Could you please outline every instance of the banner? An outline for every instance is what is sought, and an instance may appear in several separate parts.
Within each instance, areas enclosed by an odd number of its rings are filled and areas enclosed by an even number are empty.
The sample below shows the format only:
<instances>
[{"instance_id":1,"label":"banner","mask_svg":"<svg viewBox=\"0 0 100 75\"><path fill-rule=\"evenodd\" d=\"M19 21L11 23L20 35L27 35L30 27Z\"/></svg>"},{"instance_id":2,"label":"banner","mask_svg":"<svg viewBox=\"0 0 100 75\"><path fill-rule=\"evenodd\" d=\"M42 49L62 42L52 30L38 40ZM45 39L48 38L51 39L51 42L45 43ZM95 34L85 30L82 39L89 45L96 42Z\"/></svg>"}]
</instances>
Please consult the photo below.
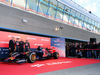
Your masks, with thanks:
<instances>
[{"instance_id":1,"label":"banner","mask_svg":"<svg viewBox=\"0 0 100 75\"><path fill-rule=\"evenodd\" d=\"M58 53L59 51L59 56L61 57L65 57L65 39L63 38L51 38L51 47L57 51Z\"/></svg>"},{"instance_id":2,"label":"banner","mask_svg":"<svg viewBox=\"0 0 100 75\"><path fill-rule=\"evenodd\" d=\"M37 36L24 34L16 33L9 32L1 31L0 32L0 58L5 57L7 57L9 53L8 54L9 50L8 48L9 46L9 39L10 41L12 37L14 37L16 42L16 38L19 38L19 42L22 38L25 43L26 39L28 39L30 44L30 47L31 49L36 48L39 46L40 46L44 48L52 46L51 45L51 39L49 38Z\"/></svg>"},{"instance_id":3,"label":"banner","mask_svg":"<svg viewBox=\"0 0 100 75\"><path fill-rule=\"evenodd\" d=\"M40 46L44 48L50 48L56 50L58 53L59 51L59 56L61 57L65 57L65 39L63 38L50 38L37 36L25 34L17 33L2 31L0 31L0 58L4 58L8 57L9 53L9 42L13 36L15 41L16 41L16 38L19 38L19 42L22 38L25 43L26 39L28 39L28 42L29 40L31 50L36 50L37 47Z\"/></svg>"},{"instance_id":4,"label":"banner","mask_svg":"<svg viewBox=\"0 0 100 75\"><path fill-rule=\"evenodd\" d=\"M1 34L0 39L0 47L9 47L9 39L10 41L12 37L14 37L16 42L16 38L19 38L19 42L22 38L25 43L26 39L28 39L30 44L30 48L37 48L39 46L46 48L46 47L50 47L50 38L43 37L31 35L23 34L16 33L8 32L0 31L0 36Z\"/></svg>"}]
</instances>

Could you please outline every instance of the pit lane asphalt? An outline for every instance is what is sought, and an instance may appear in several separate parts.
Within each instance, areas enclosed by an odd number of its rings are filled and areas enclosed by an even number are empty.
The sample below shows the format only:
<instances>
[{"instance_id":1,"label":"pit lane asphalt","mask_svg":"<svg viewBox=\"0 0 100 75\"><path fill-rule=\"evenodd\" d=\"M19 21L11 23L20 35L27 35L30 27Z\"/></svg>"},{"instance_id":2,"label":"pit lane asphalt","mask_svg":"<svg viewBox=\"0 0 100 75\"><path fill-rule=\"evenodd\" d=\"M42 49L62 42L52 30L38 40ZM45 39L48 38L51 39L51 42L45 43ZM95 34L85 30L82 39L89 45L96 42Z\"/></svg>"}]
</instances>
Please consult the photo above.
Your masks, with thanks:
<instances>
[{"instance_id":1,"label":"pit lane asphalt","mask_svg":"<svg viewBox=\"0 0 100 75\"><path fill-rule=\"evenodd\" d=\"M98 63L94 64L88 65L77 67L66 69L55 71L50 72L46 73L38 74L39 75L100 75L100 63Z\"/></svg>"}]
</instances>

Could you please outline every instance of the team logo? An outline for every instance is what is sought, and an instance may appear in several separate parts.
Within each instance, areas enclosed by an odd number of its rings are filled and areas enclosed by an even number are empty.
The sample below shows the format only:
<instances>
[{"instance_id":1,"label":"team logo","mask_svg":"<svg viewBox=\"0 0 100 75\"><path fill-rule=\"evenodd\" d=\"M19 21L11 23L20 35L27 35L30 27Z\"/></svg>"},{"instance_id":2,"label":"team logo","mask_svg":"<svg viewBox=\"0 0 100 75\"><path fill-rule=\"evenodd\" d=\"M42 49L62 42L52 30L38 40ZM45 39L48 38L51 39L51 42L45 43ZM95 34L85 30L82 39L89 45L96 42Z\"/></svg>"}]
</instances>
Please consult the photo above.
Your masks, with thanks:
<instances>
[{"instance_id":1,"label":"team logo","mask_svg":"<svg viewBox=\"0 0 100 75\"><path fill-rule=\"evenodd\" d=\"M31 67L40 67L47 66L58 65L65 64L72 63L72 61L64 61L60 62L55 62L51 63L39 64L31 65Z\"/></svg>"},{"instance_id":2,"label":"team logo","mask_svg":"<svg viewBox=\"0 0 100 75\"><path fill-rule=\"evenodd\" d=\"M43 46L43 44L33 44L36 46Z\"/></svg>"},{"instance_id":3,"label":"team logo","mask_svg":"<svg viewBox=\"0 0 100 75\"><path fill-rule=\"evenodd\" d=\"M57 46L63 45L61 44L53 44Z\"/></svg>"},{"instance_id":4,"label":"team logo","mask_svg":"<svg viewBox=\"0 0 100 75\"><path fill-rule=\"evenodd\" d=\"M22 38L20 36L10 35L8 35L9 39L11 37L18 38Z\"/></svg>"},{"instance_id":5,"label":"team logo","mask_svg":"<svg viewBox=\"0 0 100 75\"><path fill-rule=\"evenodd\" d=\"M64 42L59 39L57 39L53 41L56 42Z\"/></svg>"},{"instance_id":6,"label":"team logo","mask_svg":"<svg viewBox=\"0 0 100 75\"><path fill-rule=\"evenodd\" d=\"M34 38L27 37L27 39L33 40L37 40L38 39Z\"/></svg>"},{"instance_id":7,"label":"team logo","mask_svg":"<svg viewBox=\"0 0 100 75\"><path fill-rule=\"evenodd\" d=\"M9 42L5 41L0 41L1 44L9 44Z\"/></svg>"},{"instance_id":8,"label":"team logo","mask_svg":"<svg viewBox=\"0 0 100 75\"><path fill-rule=\"evenodd\" d=\"M41 39L41 41L50 41L47 39Z\"/></svg>"}]
</instances>

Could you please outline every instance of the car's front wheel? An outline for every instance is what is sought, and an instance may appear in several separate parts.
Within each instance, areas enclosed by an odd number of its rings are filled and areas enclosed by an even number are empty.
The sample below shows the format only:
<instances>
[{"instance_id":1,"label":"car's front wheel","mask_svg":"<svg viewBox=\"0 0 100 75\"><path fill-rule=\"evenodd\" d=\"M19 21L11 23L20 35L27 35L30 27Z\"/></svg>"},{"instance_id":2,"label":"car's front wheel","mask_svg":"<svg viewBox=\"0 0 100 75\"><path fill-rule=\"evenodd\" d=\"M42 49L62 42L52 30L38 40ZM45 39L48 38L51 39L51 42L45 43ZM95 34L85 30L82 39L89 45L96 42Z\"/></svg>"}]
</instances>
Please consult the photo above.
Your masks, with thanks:
<instances>
[{"instance_id":1,"label":"car's front wheel","mask_svg":"<svg viewBox=\"0 0 100 75\"><path fill-rule=\"evenodd\" d=\"M28 57L28 62L30 63L34 63L36 60L36 53L35 52L31 52Z\"/></svg>"}]
</instances>

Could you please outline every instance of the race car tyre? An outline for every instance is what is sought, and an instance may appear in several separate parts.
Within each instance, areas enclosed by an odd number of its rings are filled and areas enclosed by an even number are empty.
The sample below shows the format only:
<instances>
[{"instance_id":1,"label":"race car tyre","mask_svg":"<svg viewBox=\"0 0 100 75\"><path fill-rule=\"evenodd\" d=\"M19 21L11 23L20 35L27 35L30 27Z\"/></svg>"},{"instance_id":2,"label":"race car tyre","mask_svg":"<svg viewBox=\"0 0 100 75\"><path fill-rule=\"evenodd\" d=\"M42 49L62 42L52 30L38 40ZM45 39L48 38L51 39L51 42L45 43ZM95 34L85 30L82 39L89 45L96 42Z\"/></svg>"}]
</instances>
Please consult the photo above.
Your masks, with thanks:
<instances>
[{"instance_id":1,"label":"race car tyre","mask_svg":"<svg viewBox=\"0 0 100 75\"><path fill-rule=\"evenodd\" d=\"M28 62L30 63L34 63L36 60L36 53L35 52L31 52L28 57Z\"/></svg>"},{"instance_id":2,"label":"race car tyre","mask_svg":"<svg viewBox=\"0 0 100 75\"><path fill-rule=\"evenodd\" d=\"M50 55L49 56L48 54L47 59L50 59Z\"/></svg>"},{"instance_id":3,"label":"race car tyre","mask_svg":"<svg viewBox=\"0 0 100 75\"><path fill-rule=\"evenodd\" d=\"M54 59L58 59L59 57L59 53L58 52L54 52L53 55Z\"/></svg>"}]
</instances>

